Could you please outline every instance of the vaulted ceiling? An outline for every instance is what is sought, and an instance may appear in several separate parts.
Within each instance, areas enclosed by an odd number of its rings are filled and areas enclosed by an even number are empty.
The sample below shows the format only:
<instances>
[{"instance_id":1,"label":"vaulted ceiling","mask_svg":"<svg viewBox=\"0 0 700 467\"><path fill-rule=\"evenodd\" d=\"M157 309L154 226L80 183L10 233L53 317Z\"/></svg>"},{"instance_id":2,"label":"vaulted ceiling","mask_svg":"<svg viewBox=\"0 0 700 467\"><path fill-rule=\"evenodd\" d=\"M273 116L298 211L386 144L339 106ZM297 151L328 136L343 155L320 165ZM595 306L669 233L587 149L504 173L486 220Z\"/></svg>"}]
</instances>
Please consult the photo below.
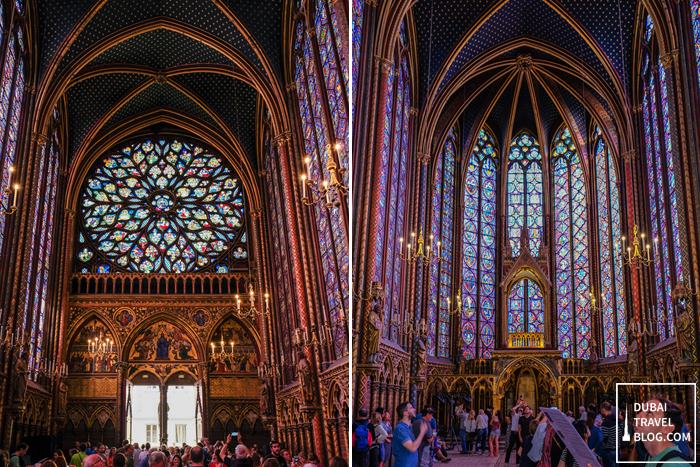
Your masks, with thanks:
<instances>
[{"instance_id":1,"label":"vaulted ceiling","mask_svg":"<svg viewBox=\"0 0 700 467\"><path fill-rule=\"evenodd\" d=\"M193 118L218 132L228 139L237 139L240 151L255 167L255 117L261 82L272 88L281 88L283 55L282 44L283 0L248 1L226 0L38 0L39 48L39 84L50 93L62 94L66 98L70 156L82 155L97 137L137 117L166 110Z\"/></svg>"},{"instance_id":2,"label":"vaulted ceiling","mask_svg":"<svg viewBox=\"0 0 700 467\"><path fill-rule=\"evenodd\" d=\"M632 60L632 45L638 0L418 0L412 9L416 30L418 91L420 104L432 112L436 131L425 130L434 147L439 147L450 125L462 114L466 125L489 124L500 138L507 138L510 124L514 133L523 125L536 132L536 122L549 137L561 122L574 126L574 133L585 133L592 115L598 123L609 124L613 139L626 130L621 123L628 103ZM524 61L529 63L524 69L517 64ZM523 80L517 78L521 71Z\"/></svg>"}]
</instances>

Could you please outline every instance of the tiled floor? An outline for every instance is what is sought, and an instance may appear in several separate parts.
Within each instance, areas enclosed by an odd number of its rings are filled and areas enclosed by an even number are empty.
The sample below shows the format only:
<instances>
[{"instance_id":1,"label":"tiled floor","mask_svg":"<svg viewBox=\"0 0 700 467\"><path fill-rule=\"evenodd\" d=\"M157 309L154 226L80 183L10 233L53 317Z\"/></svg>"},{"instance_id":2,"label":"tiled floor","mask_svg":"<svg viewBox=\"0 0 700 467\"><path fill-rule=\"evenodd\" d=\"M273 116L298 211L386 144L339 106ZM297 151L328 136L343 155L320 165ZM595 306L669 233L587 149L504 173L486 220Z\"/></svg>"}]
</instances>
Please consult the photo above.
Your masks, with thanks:
<instances>
[{"instance_id":1,"label":"tiled floor","mask_svg":"<svg viewBox=\"0 0 700 467\"><path fill-rule=\"evenodd\" d=\"M505 466L504 457L504 451L500 452L498 457L491 457L487 455L474 455L476 454L465 455L459 454L458 448L453 451L450 451L451 462L447 464L441 464L442 466L455 467L486 467ZM509 465L515 465L515 456L512 456Z\"/></svg>"}]
</instances>

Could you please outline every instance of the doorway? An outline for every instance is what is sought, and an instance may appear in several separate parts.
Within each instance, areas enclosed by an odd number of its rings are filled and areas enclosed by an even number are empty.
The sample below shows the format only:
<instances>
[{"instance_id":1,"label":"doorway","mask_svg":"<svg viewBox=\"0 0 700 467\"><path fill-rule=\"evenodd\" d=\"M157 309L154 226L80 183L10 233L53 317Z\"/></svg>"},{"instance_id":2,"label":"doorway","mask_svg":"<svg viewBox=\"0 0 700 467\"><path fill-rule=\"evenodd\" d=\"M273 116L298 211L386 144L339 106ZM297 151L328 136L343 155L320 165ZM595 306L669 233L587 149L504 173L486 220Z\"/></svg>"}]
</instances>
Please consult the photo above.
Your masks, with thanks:
<instances>
[{"instance_id":1,"label":"doorway","mask_svg":"<svg viewBox=\"0 0 700 467\"><path fill-rule=\"evenodd\" d=\"M198 384L192 376L183 372L177 372L164 382L153 374L144 372L137 375L132 381L128 381L126 395L127 438L141 444L149 443L156 446L162 443L169 445L195 444L202 434L200 394Z\"/></svg>"},{"instance_id":2,"label":"doorway","mask_svg":"<svg viewBox=\"0 0 700 467\"><path fill-rule=\"evenodd\" d=\"M141 444L149 443L152 445L158 445L160 440L159 418L158 409L160 402L160 385L134 385L132 384L127 392L127 412L129 417L127 427L128 432L127 439L132 440Z\"/></svg>"}]
</instances>

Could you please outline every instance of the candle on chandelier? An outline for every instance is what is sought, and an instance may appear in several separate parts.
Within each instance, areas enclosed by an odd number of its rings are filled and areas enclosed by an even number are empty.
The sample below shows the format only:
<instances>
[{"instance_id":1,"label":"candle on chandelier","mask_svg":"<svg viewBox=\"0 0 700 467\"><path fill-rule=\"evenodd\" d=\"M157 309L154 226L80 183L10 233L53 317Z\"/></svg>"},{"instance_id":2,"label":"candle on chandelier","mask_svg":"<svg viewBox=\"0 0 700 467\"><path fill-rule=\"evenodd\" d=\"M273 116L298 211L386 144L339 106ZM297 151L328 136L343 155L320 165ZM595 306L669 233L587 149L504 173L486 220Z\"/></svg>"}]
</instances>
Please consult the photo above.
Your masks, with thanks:
<instances>
[{"instance_id":1,"label":"candle on chandelier","mask_svg":"<svg viewBox=\"0 0 700 467\"><path fill-rule=\"evenodd\" d=\"M215 346L214 342L211 342L211 349L213 355L215 352Z\"/></svg>"},{"instance_id":2,"label":"candle on chandelier","mask_svg":"<svg viewBox=\"0 0 700 467\"><path fill-rule=\"evenodd\" d=\"M302 187L302 198L306 198L306 186L307 176L304 174L303 173L301 177Z\"/></svg>"},{"instance_id":3,"label":"candle on chandelier","mask_svg":"<svg viewBox=\"0 0 700 467\"><path fill-rule=\"evenodd\" d=\"M237 305L237 311L241 312L240 311L241 307L241 302L240 298L238 294L236 294L235 297Z\"/></svg>"},{"instance_id":4,"label":"candle on chandelier","mask_svg":"<svg viewBox=\"0 0 700 467\"><path fill-rule=\"evenodd\" d=\"M441 242L442 241L438 241L437 244L437 254L438 258L440 258Z\"/></svg>"},{"instance_id":5,"label":"candle on chandelier","mask_svg":"<svg viewBox=\"0 0 700 467\"><path fill-rule=\"evenodd\" d=\"M232 341L230 341L231 351L232 355L234 351L234 342Z\"/></svg>"},{"instance_id":6,"label":"candle on chandelier","mask_svg":"<svg viewBox=\"0 0 700 467\"><path fill-rule=\"evenodd\" d=\"M322 183L325 194L326 200L327 205L333 204L331 202L331 194L329 188L329 181L325 179Z\"/></svg>"},{"instance_id":7,"label":"candle on chandelier","mask_svg":"<svg viewBox=\"0 0 700 467\"><path fill-rule=\"evenodd\" d=\"M400 237L399 239L400 251L400 255L403 254L403 237Z\"/></svg>"},{"instance_id":8,"label":"candle on chandelier","mask_svg":"<svg viewBox=\"0 0 700 467\"><path fill-rule=\"evenodd\" d=\"M19 184L14 184L14 191L12 207L16 209L18 196Z\"/></svg>"}]
</instances>

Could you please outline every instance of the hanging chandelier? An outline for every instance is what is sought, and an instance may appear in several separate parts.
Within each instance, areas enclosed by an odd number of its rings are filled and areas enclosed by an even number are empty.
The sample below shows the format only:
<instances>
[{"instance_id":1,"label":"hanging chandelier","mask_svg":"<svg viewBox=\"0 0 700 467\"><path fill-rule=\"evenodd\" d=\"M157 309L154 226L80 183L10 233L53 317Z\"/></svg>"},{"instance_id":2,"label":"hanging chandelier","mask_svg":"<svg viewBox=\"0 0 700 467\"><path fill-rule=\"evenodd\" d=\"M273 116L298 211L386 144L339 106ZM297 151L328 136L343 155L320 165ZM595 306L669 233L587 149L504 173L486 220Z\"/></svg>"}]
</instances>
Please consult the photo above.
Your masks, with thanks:
<instances>
[{"instance_id":1,"label":"hanging chandelier","mask_svg":"<svg viewBox=\"0 0 700 467\"><path fill-rule=\"evenodd\" d=\"M88 339L88 352L92 359L96 359L95 358L99 359L103 358L107 354L114 352L114 342L111 338L103 336L101 331L98 337Z\"/></svg>"},{"instance_id":2,"label":"hanging chandelier","mask_svg":"<svg viewBox=\"0 0 700 467\"><path fill-rule=\"evenodd\" d=\"M211 347L210 360L214 362L223 362L228 359L233 361L234 354L235 344L232 339L228 344L225 344L222 333L222 336L218 346L213 342L210 343Z\"/></svg>"},{"instance_id":3,"label":"hanging chandelier","mask_svg":"<svg viewBox=\"0 0 700 467\"><path fill-rule=\"evenodd\" d=\"M621 253L624 265L631 267L639 268L643 266L648 266L655 263L655 258L658 258L658 237L653 239L654 251L652 257L651 246L646 240L646 233L640 232L636 223L633 228L633 232L632 243L628 245L626 236L620 236Z\"/></svg>"},{"instance_id":4,"label":"hanging chandelier","mask_svg":"<svg viewBox=\"0 0 700 467\"><path fill-rule=\"evenodd\" d=\"M416 236L416 232L411 232L409 240L404 250L404 237L399 238L399 243L400 251L399 256L401 260L411 264L422 262L427 265L434 261L441 262L441 241L437 240L436 248L431 248L435 239L433 234L429 235L429 244L425 246L425 241L422 230ZM432 252L436 250L436 254Z\"/></svg>"},{"instance_id":5,"label":"hanging chandelier","mask_svg":"<svg viewBox=\"0 0 700 467\"><path fill-rule=\"evenodd\" d=\"M328 146L329 156L326 165L326 170L329 175L329 180L323 179L319 180L313 177L311 171L311 162L312 160L310 156L305 157L304 162L307 170L301 175L302 189L302 200L305 205L309 206L324 202L327 209L335 207L340 207L344 196L348 193L348 186L342 183L341 179L344 173L344 169L338 167L336 159L340 160L340 152L343 148L342 143L336 142L332 147L335 155L331 153L331 145Z\"/></svg>"},{"instance_id":6,"label":"hanging chandelier","mask_svg":"<svg viewBox=\"0 0 700 467\"><path fill-rule=\"evenodd\" d=\"M253 284L249 282L248 291L248 306L242 306L242 301L240 295L235 294L236 306L235 312L236 316L242 319L254 318L258 316L264 316L266 317L270 315L269 306L269 293L265 292L263 296L264 298L264 305L260 310L256 307L255 290Z\"/></svg>"},{"instance_id":7,"label":"hanging chandelier","mask_svg":"<svg viewBox=\"0 0 700 467\"><path fill-rule=\"evenodd\" d=\"M17 208L18 192L20 185L16 183L13 185L11 182L14 171L15 171L14 166L10 166L9 169L10 179L7 187L4 191L4 200L0 206L0 213L6 216L11 215L15 212Z\"/></svg>"}]
</instances>

